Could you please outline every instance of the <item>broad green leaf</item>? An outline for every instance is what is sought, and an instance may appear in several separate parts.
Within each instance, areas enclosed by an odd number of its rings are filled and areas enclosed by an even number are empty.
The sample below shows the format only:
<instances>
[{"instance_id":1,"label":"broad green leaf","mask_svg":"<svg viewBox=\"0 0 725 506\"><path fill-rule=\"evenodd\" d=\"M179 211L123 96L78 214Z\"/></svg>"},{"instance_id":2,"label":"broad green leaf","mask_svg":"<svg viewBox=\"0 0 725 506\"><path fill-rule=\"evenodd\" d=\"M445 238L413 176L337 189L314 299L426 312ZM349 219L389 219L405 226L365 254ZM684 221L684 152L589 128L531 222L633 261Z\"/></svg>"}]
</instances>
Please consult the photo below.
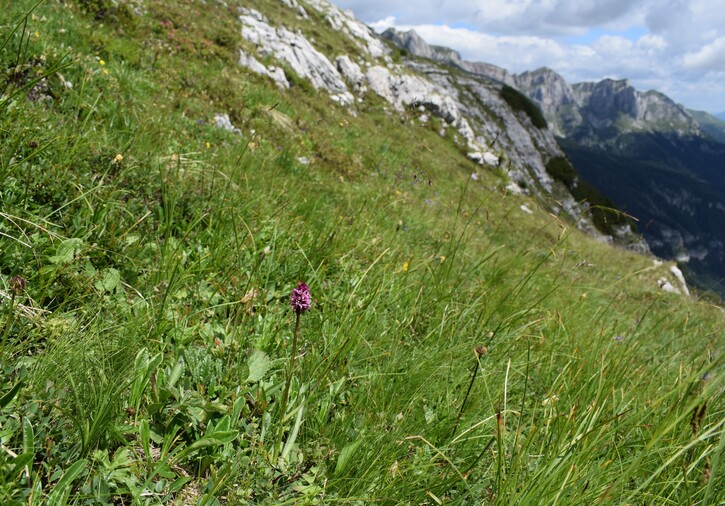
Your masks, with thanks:
<instances>
[{"instance_id":1,"label":"broad green leaf","mask_svg":"<svg viewBox=\"0 0 725 506\"><path fill-rule=\"evenodd\" d=\"M236 439L238 435L239 431L237 430L218 430L206 437L212 440L218 442L218 444L223 444L228 443Z\"/></svg>"},{"instance_id":2,"label":"broad green leaf","mask_svg":"<svg viewBox=\"0 0 725 506\"><path fill-rule=\"evenodd\" d=\"M163 358L163 354L159 353L151 358L148 365L148 369L152 371L161 363Z\"/></svg>"},{"instance_id":3,"label":"broad green leaf","mask_svg":"<svg viewBox=\"0 0 725 506\"><path fill-rule=\"evenodd\" d=\"M230 427L230 416L226 415L220 419L216 425L216 431L228 431Z\"/></svg>"},{"instance_id":4,"label":"broad green leaf","mask_svg":"<svg viewBox=\"0 0 725 506\"><path fill-rule=\"evenodd\" d=\"M34 453L35 444L34 443L34 433L32 425L30 421L27 417L23 417L23 453Z\"/></svg>"},{"instance_id":5,"label":"broad green leaf","mask_svg":"<svg viewBox=\"0 0 725 506\"><path fill-rule=\"evenodd\" d=\"M351 466L355 454L364 440L359 439L345 446L341 451L338 457L334 473L336 475L344 474Z\"/></svg>"},{"instance_id":6,"label":"broad green leaf","mask_svg":"<svg viewBox=\"0 0 725 506\"><path fill-rule=\"evenodd\" d=\"M72 262L81 249L83 242L80 238L72 238L61 242L56 250L56 254L48 259L50 262L56 264L67 264Z\"/></svg>"},{"instance_id":7,"label":"broad green leaf","mask_svg":"<svg viewBox=\"0 0 725 506\"><path fill-rule=\"evenodd\" d=\"M177 478L177 474L172 470L166 462L161 462L154 470L155 474L157 474L161 477L169 480Z\"/></svg>"},{"instance_id":8,"label":"broad green leaf","mask_svg":"<svg viewBox=\"0 0 725 506\"><path fill-rule=\"evenodd\" d=\"M0 409L2 409L10 403L15 397L20 389L22 385L22 381L20 381L14 385L11 390L4 395L0 398Z\"/></svg>"},{"instance_id":9,"label":"broad green leaf","mask_svg":"<svg viewBox=\"0 0 725 506\"><path fill-rule=\"evenodd\" d=\"M84 471L87 465L88 461L85 459L81 459L73 464L64 474L60 479L54 488L60 488L70 486L75 479Z\"/></svg>"},{"instance_id":10,"label":"broad green leaf","mask_svg":"<svg viewBox=\"0 0 725 506\"><path fill-rule=\"evenodd\" d=\"M161 362L164 356L160 353L149 359L148 352L145 348L137 353L135 360L134 371L135 379L131 387L129 398L129 403L137 408L149 383L152 374Z\"/></svg>"},{"instance_id":11,"label":"broad green leaf","mask_svg":"<svg viewBox=\"0 0 725 506\"><path fill-rule=\"evenodd\" d=\"M150 427L147 420L145 418L141 420L139 428L139 432L143 449L145 453L147 459L151 459L150 448Z\"/></svg>"},{"instance_id":12,"label":"broad green leaf","mask_svg":"<svg viewBox=\"0 0 725 506\"><path fill-rule=\"evenodd\" d=\"M183 358L180 357L173 369L169 378L168 383L168 387L173 387L179 379L184 371L185 365Z\"/></svg>"},{"instance_id":13,"label":"broad green leaf","mask_svg":"<svg viewBox=\"0 0 725 506\"><path fill-rule=\"evenodd\" d=\"M115 290L121 283L121 277L120 273L117 269L111 268L102 270L102 278L94 284L95 288L100 292L111 292Z\"/></svg>"},{"instance_id":14,"label":"broad green leaf","mask_svg":"<svg viewBox=\"0 0 725 506\"><path fill-rule=\"evenodd\" d=\"M305 400L303 397L301 404L297 413L295 424L285 444L281 455L284 460L287 460L292 448L295 443L299 433L303 418L303 414L305 410Z\"/></svg>"},{"instance_id":15,"label":"broad green leaf","mask_svg":"<svg viewBox=\"0 0 725 506\"><path fill-rule=\"evenodd\" d=\"M239 418L243 409L246 404L247 400L246 400L245 396L239 396L235 401L233 405L232 414L231 419L236 422Z\"/></svg>"},{"instance_id":16,"label":"broad green leaf","mask_svg":"<svg viewBox=\"0 0 725 506\"><path fill-rule=\"evenodd\" d=\"M184 485L186 485L189 481L193 481L191 477L180 477L170 484L169 489L168 489L170 494L173 494L177 492L182 489Z\"/></svg>"},{"instance_id":17,"label":"broad green leaf","mask_svg":"<svg viewBox=\"0 0 725 506\"><path fill-rule=\"evenodd\" d=\"M239 431L235 430L230 430L228 431L217 431L211 434L205 436L198 440L188 447L181 451L177 457L181 459L190 454L200 449L212 446L218 446L232 441L237 438Z\"/></svg>"},{"instance_id":18,"label":"broad green leaf","mask_svg":"<svg viewBox=\"0 0 725 506\"><path fill-rule=\"evenodd\" d=\"M11 461L13 468L12 472L10 474L11 479L17 479L18 476L27 465L32 463L34 457L34 453L22 453L16 457Z\"/></svg>"},{"instance_id":19,"label":"broad green leaf","mask_svg":"<svg viewBox=\"0 0 725 506\"><path fill-rule=\"evenodd\" d=\"M260 350L254 350L251 354L248 360L249 373L246 382L251 383L255 383L263 378L270 368L270 364L271 364L269 356L264 352Z\"/></svg>"},{"instance_id":20,"label":"broad green leaf","mask_svg":"<svg viewBox=\"0 0 725 506\"><path fill-rule=\"evenodd\" d=\"M134 369L137 374L144 372L148 364L148 352L147 348L143 348L137 352L134 362Z\"/></svg>"},{"instance_id":21,"label":"broad green leaf","mask_svg":"<svg viewBox=\"0 0 725 506\"><path fill-rule=\"evenodd\" d=\"M88 463L87 459L81 459L73 464L61 477L48 496L47 503L50 506L63 505L67 503L67 500L70 493L70 488L73 482L85 469Z\"/></svg>"}]
</instances>

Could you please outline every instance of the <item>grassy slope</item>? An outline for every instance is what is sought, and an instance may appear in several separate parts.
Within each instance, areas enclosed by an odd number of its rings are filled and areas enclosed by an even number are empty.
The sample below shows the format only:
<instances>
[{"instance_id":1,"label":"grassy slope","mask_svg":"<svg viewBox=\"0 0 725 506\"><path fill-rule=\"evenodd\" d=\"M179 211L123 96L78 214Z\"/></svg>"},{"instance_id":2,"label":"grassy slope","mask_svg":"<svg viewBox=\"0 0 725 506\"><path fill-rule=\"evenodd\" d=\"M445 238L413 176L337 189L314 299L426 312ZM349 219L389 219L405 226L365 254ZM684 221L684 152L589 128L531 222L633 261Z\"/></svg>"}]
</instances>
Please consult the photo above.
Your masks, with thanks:
<instances>
[{"instance_id":1,"label":"grassy slope","mask_svg":"<svg viewBox=\"0 0 725 506\"><path fill-rule=\"evenodd\" d=\"M48 1L8 41L0 55L4 93L0 123L1 202L2 364L7 381L0 392L0 492L5 503L137 501L212 504L215 497L234 503L330 502L543 504L714 503L723 497L720 461L723 421L722 388L700 377L720 375L723 319L720 309L656 290L653 261L595 243L541 210L529 216L518 208L525 200L504 194L501 177L488 172L476 183L468 177L476 169L450 140L383 111L383 103L371 96L354 117L302 83L285 93L236 66L236 3L146 1L141 17L100 2ZM301 321L300 344L286 416L279 412L294 324L287 297L299 279L310 283L315 304ZM254 3L273 19L316 32L321 49L332 53L340 42L319 23L298 21L273 1ZM64 67L48 78L43 95L10 94L59 63ZM31 3L11 2L2 9L2 40ZM244 136L212 127L216 112L227 112ZM15 274L27 279L27 288L11 296L10 280ZM486 346L486 355L474 355L473 346Z\"/></svg>"},{"instance_id":2,"label":"grassy slope","mask_svg":"<svg viewBox=\"0 0 725 506\"><path fill-rule=\"evenodd\" d=\"M666 258L674 258L681 254L677 247L667 243L666 233L673 229L688 238L687 250L710 249L710 253L705 257L683 265L690 280L703 290L711 290L721 296L725 296L725 267L722 256L712 247L718 243L718 237L725 237L725 225L719 215L723 203L722 196L725 189L725 174L721 169L721 160L725 155L725 146L714 142L695 138L683 140L676 144L665 136L628 134L620 138L620 154L615 156L602 150L577 146L565 140L561 143L585 180L608 195L615 195L619 207L639 220L640 229L655 253ZM660 195L672 195L681 192L691 196L683 203L687 208L666 205L666 199Z\"/></svg>"}]
</instances>

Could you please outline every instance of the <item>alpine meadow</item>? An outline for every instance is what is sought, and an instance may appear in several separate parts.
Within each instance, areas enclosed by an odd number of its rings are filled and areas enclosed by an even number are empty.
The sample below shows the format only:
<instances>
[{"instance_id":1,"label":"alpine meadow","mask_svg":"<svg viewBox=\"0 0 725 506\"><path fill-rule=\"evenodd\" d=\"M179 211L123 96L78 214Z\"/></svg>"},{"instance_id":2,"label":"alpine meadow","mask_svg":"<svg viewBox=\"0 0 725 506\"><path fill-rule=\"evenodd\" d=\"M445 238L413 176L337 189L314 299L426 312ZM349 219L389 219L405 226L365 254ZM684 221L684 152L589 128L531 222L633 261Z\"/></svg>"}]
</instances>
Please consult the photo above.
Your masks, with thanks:
<instances>
[{"instance_id":1,"label":"alpine meadow","mask_svg":"<svg viewBox=\"0 0 725 506\"><path fill-rule=\"evenodd\" d=\"M15 505L377 504L396 505L714 505L725 502L723 360L725 317L720 298L686 286L676 266L642 252L628 216L615 210L606 198L580 183L536 106L512 87L406 52L323 0L0 0L0 468L0 504Z\"/></svg>"}]
</instances>

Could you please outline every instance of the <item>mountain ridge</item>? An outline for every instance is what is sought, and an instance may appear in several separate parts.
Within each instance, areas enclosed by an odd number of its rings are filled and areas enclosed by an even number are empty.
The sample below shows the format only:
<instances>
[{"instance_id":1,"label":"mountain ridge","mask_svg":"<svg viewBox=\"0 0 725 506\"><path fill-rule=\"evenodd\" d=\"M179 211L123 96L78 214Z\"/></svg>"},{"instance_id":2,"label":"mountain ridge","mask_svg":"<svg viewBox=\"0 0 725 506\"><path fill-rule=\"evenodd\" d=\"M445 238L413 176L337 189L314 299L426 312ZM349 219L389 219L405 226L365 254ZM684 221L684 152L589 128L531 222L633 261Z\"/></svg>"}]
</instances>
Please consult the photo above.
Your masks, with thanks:
<instances>
[{"instance_id":1,"label":"mountain ridge","mask_svg":"<svg viewBox=\"0 0 725 506\"><path fill-rule=\"evenodd\" d=\"M719 118L704 111L688 110L688 111L698 123L701 129L711 136L715 140L725 143L725 120ZM725 113L722 114L725 118Z\"/></svg>"},{"instance_id":2,"label":"mountain ridge","mask_svg":"<svg viewBox=\"0 0 725 506\"><path fill-rule=\"evenodd\" d=\"M613 125L617 120L616 113L624 111L630 114L633 120L626 128L632 131L650 130L661 131L676 131L683 135L702 135L699 125L684 107L657 90L637 91L627 79L616 80L607 78L597 82L583 82L571 84L553 69L546 67L515 74L493 64L463 60L457 51L440 46L429 45L413 30L402 32L390 27L380 35L414 55L461 68L468 72L486 77L514 87L525 93L540 106L546 118L553 125L553 130L559 135L572 128L571 122L577 127L593 126L595 129ZM575 111L571 116L561 119L556 109L562 105L572 105L587 109L585 117ZM566 129L561 125L562 120L566 123Z\"/></svg>"},{"instance_id":3,"label":"mountain ridge","mask_svg":"<svg viewBox=\"0 0 725 506\"><path fill-rule=\"evenodd\" d=\"M712 116L687 109L657 90L637 91L626 78L570 84L554 70L545 67L515 75L494 65L464 61L457 52L427 45L416 33L387 29L382 36L417 57L425 58L511 86L527 96L539 109L583 180L614 201L615 205L639 220L639 229L656 255L679 261L699 286L725 294L725 232L718 224L725 221L725 182L722 177L725 157L725 124ZM568 175L570 190L576 193L576 182ZM617 186L620 181L628 181L627 188Z\"/></svg>"}]
</instances>

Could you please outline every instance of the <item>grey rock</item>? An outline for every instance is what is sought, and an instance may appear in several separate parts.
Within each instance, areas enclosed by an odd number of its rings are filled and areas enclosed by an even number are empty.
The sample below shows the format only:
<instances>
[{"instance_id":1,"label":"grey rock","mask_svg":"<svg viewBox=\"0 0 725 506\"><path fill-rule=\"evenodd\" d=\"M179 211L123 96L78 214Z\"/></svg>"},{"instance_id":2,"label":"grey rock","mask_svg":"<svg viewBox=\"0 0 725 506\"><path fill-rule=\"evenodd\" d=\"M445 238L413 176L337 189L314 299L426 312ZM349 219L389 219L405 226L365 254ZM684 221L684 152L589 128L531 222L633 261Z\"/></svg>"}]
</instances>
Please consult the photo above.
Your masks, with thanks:
<instances>
[{"instance_id":1,"label":"grey rock","mask_svg":"<svg viewBox=\"0 0 725 506\"><path fill-rule=\"evenodd\" d=\"M484 152L479 151L475 152L471 152L467 154L468 158L482 165L486 164L493 167L498 167L500 161L499 157L488 151Z\"/></svg>"},{"instance_id":2,"label":"grey rock","mask_svg":"<svg viewBox=\"0 0 725 506\"><path fill-rule=\"evenodd\" d=\"M355 91L363 93L367 89L365 85L365 75L358 64L352 61L348 55L342 55L336 58L335 63L337 69L352 88Z\"/></svg>"},{"instance_id":3,"label":"grey rock","mask_svg":"<svg viewBox=\"0 0 725 506\"><path fill-rule=\"evenodd\" d=\"M461 117L456 103L450 96L446 96L436 85L420 76L404 73L403 69L394 67L392 73L389 68L376 65L367 69L365 76L370 88L393 105L400 111L409 106L416 108L422 108L443 119L446 123L453 124Z\"/></svg>"},{"instance_id":4,"label":"grey rock","mask_svg":"<svg viewBox=\"0 0 725 506\"><path fill-rule=\"evenodd\" d=\"M438 61L436 54L430 45L413 30L402 32L393 28L389 28L380 35L391 41L397 46L407 51L412 55Z\"/></svg>"},{"instance_id":5,"label":"grey rock","mask_svg":"<svg viewBox=\"0 0 725 506\"><path fill-rule=\"evenodd\" d=\"M385 31L382 36L417 57L425 58L464 70L470 74L512 86L524 93L538 105L556 135L566 136L581 128L599 129L616 125L625 131L673 131L682 135L703 135L697 123L683 106L675 103L664 95L655 91L641 92L634 89L628 81L607 79L596 83L580 83L572 85L551 69L544 68L516 75L494 65L481 62L464 61L457 52L448 48L429 45L414 31L401 32L391 28Z\"/></svg>"},{"instance_id":6,"label":"grey rock","mask_svg":"<svg viewBox=\"0 0 725 506\"><path fill-rule=\"evenodd\" d=\"M308 15L304 8L295 0L281 0L282 3L289 8L297 12L298 16L304 19L308 19Z\"/></svg>"},{"instance_id":7,"label":"grey rock","mask_svg":"<svg viewBox=\"0 0 725 506\"><path fill-rule=\"evenodd\" d=\"M224 113L225 114L215 114L214 119L215 126L231 132L237 134L241 135L241 130L233 125L230 119L228 114Z\"/></svg>"},{"instance_id":8,"label":"grey rock","mask_svg":"<svg viewBox=\"0 0 725 506\"><path fill-rule=\"evenodd\" d=\"M659 92L653 91L641 92L632 87L629 81L607 79L597 82L578 83L571 86L558 74L550 69L544 68L535 71L523 73L514 77L514 86L528 96L539 106L550 125L557 135L564 137L576 134L580 138L584 135L589 138L590 143L597 143L596 133L600 130L615 127L619 133L634 132L671 132L681 135L703 135L696 121L686 109Z\"/></svg>"},{"instance_id":9,"label":"grey rock","mask_svg":"<svg viewBox=\"0 0 725 506\"><path fill-rule=\"evenodd\" d=\"M265 67L264 65L251 55L241 50L240 51L239 65L246 67L258 74L264 75L274 80L278 87L285 89L289 88L290 86L282 69L278 67Z\"/></svg>"},{"instance_id":10,"label":"grey rock","mask_svg":"<svg viewBox=\"0 0 725 506\"><path fill-rule=\"evenodd\" d=\"M331 27L335 30L344 32L368 55L373 58L382 58L388 61L388 50L378 37L374 33L371 28L356 19L351 11L343 11L336 6L324 0L306 0L307 4L325 16L325 18Z\"/></svg>"},{"instance_id":11,"label":"grey rock","mask_svg":"<svg viewBox=\"0 0 725 506\"><path fill-rule=\"evenodd\" d=\"M242 16L248 16L262 23L268 23L268 19L263 14L258 11L254 9L250 9L243 7L239 7L239 11Z\"/></svg>"},{"instance_id":12,"label":"grey rock","mask_svg":"<svg viewBox=\"0 0 725 506\"><path fill-rule=\"evenodd\" d=\"M463 60L458 52L452 49L440 46L430 45L426 42L413 30L403 32L390 27L380 35L389 40L399 47L404 49L414 56L431 59L436 62L460 68L472 74L499 81L514 86L514 80L512 75L504 69L491 64L480 62L471 62Z\"/></svg>"},{"instance_id":13,"label":"grey rock","mask_svg":"<svg viewBox=\"0 0 725 506\"><path fill-rule=\"evenodd\" d=\"M530 99L539 106L549 125L556 135L563 136L577 126L581 124L583 120L580 109L582 105L580 96L576 94L571 85L558 74L547 68L542 68L532 72L525 72L515 77L510 84L527 94Z\"/></svg>"},{"instance_id":14,"label":"grey rock","mask_svg":"<svg viewBox=\"0 0 725 506\"><path fill-rule=\"evenodd\" d=\"M271 55L289 65L291 69L300 76L308 79L315 88L327 90L334 97L337 102L351 104L355 98L350 94L339 72L326 56L314 48L308 40L300 33L294 33L282 26L277 28L272 27L263 16L257 16L249 12L239 16L242 23L242 37L257 46L257 50L260 55Z\"/></svg>"}]
</instances>

